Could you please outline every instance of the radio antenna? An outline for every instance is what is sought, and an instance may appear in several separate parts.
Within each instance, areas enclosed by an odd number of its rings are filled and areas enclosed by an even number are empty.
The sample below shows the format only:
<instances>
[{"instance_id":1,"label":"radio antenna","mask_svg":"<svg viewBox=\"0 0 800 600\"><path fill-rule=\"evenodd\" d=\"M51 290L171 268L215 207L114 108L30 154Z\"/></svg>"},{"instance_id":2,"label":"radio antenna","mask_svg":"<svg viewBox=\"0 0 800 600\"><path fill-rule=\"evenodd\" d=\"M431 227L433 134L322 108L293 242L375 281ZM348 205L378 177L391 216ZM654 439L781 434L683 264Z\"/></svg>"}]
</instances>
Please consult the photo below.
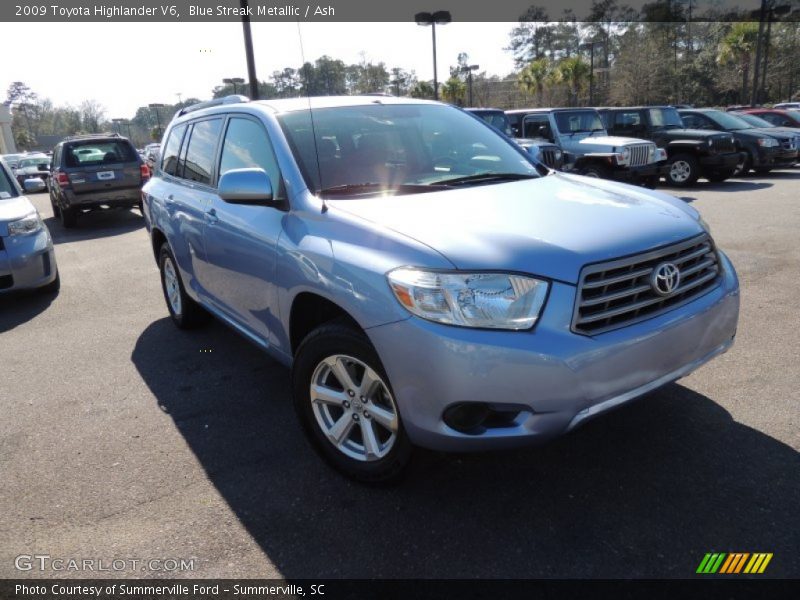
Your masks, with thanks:
<instances>
[{"instance_id":1,"label":"radio antenna","mask_svg":"<svg viewBox=\"0 0 800 600\"><path fill-rule=\"evenodd\" d=\"M317 171L320 190L324 189L322 182L322 175L319 158L319 153L313 113L310 93L308 84L309 80L307 70L305 74L306 86L306 94L310 119L312 136L314 147L314 153L316 161ZM307 64L305 57L301 29L299 19L297 25L301 56L304 71ZM322 204L322 213L327 212L328 208L324 198L321 198Z\"/></svg>"}]
</instances>

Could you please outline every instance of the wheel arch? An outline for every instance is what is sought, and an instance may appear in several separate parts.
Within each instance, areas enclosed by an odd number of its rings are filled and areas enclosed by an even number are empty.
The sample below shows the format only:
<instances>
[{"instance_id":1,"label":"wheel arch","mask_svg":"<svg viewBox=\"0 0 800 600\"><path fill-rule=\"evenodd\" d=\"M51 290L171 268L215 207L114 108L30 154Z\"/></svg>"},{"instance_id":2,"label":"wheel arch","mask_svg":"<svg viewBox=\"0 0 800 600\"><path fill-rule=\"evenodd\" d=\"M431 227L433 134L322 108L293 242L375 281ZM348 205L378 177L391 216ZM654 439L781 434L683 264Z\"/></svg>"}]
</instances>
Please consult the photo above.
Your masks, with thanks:
<instances>
[{"instance_id":1,"label":"wheel arch","mask_svg":"<svg viewBox=\"0 0 800 600\"><path fill-rule=\"evenodd\" d=\"M363 332L364 330L355 318L344 308L335 302L315 292L304 291L297 294L292 301L289 318L289 339L291 356L294 356L303 339L312 331L325 323L335 320L340 320Z\"/></svg>"}]
</instances>

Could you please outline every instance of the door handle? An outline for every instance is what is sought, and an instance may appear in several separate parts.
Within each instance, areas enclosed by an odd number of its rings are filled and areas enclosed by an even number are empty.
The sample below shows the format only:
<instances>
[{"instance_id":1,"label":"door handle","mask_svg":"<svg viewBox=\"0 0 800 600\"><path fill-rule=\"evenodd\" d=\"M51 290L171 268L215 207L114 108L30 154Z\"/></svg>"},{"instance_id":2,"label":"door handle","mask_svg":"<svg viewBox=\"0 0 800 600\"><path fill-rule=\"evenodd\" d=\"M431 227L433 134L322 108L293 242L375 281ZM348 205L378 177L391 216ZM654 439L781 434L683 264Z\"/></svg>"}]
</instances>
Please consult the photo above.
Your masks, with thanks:
<instances>
[{"instance_id":1,"label":"door handle","mask_svg":"<svg viewBox=\"0 0 800 600\"><path fill-rule=\"evenodd\" d=\"M206 212L206 219L208 223L213 225L219 221L216 211L214 208L212 208Z\"/></svg>"}]
</instances>

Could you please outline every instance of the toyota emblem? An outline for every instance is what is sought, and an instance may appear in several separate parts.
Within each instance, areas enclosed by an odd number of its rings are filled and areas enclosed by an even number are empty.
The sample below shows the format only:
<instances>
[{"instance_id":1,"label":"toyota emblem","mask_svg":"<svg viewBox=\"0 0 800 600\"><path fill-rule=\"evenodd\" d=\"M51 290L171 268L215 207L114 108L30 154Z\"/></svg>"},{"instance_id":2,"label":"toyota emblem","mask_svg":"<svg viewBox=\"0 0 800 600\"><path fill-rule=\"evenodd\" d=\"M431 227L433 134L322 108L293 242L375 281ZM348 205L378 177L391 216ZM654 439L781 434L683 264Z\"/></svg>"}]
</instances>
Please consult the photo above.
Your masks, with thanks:
<instances>
[{"instance_id":1,"label":"toyota emblem","mask_svg":"<svg viewBox=\"0 0 800 600\"><path fill-rule=\"evenodd\" d=\"M658 265L654 270L651 276L651 286L656 293L661 296L669 296L677 289L680 283L680 271L677 266L672 263L665 262Z\"/></svg>"}]
</instances>

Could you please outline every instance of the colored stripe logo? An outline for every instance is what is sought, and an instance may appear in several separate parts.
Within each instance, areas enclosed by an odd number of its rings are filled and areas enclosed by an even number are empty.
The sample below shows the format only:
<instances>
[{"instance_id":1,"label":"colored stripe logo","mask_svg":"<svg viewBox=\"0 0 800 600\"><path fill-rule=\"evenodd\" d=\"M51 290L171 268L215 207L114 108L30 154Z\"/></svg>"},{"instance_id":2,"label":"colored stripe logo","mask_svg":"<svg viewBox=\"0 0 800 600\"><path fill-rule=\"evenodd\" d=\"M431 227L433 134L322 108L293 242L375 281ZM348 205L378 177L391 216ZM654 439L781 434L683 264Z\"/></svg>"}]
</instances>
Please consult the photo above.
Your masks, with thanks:
<instances>
[{"instance_id":1,"label":"colored stripe logo","mask_svg":"<svg viewBox=\"0 0 800 600\"><path fill-rule=\"evenodd\" d=\"M697 574L760 574L765 572L767 566L773 557L773 553L747 553L736 552L732 553L706 553L696 571Z\"/></svg>"}]
</instances>

